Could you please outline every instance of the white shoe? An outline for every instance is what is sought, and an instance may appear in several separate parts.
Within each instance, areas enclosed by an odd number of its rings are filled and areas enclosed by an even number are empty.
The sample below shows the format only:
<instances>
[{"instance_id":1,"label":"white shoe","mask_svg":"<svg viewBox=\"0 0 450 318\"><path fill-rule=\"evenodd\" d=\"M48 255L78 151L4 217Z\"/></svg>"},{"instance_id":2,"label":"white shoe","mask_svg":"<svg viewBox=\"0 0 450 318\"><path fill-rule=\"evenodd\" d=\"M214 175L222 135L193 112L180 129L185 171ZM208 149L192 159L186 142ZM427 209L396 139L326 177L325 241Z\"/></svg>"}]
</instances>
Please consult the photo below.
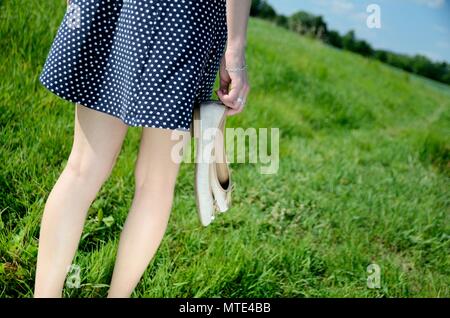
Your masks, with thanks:
<instances>
[{"instance_id":1,"label":"white shoe","mask_svg":"<svg viewBox=\"0 0 450 318\"><path fill-rule=\"evenodd\" d=\"M226 155L225 142L225 128L226 116L225 116L219 127L221 133L216 136L214 149L216 161L210 165L210 183L214 198L216 208L220 212L225 212L231 207L231 193L232 189L231 174Z\"/></svg>"},{"instance_id":2,"label":"white shoe","mask_svg":"<svg viewBox=\"0 0 450 318\"><path fill-rule=\"evenodd\" d=\"M220 127L226 116L225 112L227 108L222 103L215 101L200 103L198 109L194 109L194 121L193 130L194 136L197 140L196 151L195 185L196 199L198 213L202 226L208 226L214 220L215 212L214 200L211 185L211 166L214 166L213 161L213 154L216 136L220 131Z\"/></svg>"}]
</instances>

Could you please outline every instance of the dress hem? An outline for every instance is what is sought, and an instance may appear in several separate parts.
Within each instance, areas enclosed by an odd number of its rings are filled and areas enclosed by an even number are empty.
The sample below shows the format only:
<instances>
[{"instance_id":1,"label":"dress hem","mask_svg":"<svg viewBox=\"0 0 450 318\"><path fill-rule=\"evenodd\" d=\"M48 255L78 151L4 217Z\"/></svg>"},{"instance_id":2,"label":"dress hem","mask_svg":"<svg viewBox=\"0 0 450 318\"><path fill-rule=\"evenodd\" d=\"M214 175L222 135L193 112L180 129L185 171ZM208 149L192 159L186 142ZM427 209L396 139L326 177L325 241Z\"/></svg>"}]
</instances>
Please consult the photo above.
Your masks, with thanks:
<instances>
[{"instance_id":1,"label":"dress hem","mask_svg":"<svg viewBox=\"0 0 450 318\"><path fill-rule=\"evenodd\" d=\"M55 89L45 84L39 75L39 81L43 87L44 87L49 91L57 96L62 99L88 108L116 118L121 120L125 124L130 127L153 128L165 129L170 130L177 130L186 132L190 132L190 127L188 128L180 126L176 127L172 127L165 125L155 125L137 124L129 121L126 117L122 116L112 113L107 112L101 109L99 109L95 106L88 103L86 103L82 100L70 97ZM198 102L203 102L203 100L202 100ZM206 101L211 99L207 99ZM195 105L192 106L195 107ZM192 117L191 120L192 122Z\"/></svg>"}]
</instances>

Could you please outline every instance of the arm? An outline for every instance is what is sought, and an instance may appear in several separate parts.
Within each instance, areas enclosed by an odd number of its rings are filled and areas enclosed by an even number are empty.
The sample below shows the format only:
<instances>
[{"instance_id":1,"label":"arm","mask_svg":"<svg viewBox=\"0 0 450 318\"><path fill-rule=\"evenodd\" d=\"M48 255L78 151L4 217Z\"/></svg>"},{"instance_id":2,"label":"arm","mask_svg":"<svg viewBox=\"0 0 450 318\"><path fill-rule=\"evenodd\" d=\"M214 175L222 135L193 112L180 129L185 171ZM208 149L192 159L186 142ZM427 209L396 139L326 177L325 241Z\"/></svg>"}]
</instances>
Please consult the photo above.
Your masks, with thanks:
<instances>
[{"instance_id":1,"label":"arm","mask_svg":"<svg viewBox=\"0 0 450 318\"><path fill-rule=\"evenodd\" d=\"M227 112L228 115L233 115L241 112L245 103L250 88L248 82L248 77L245 69L239 70L246 64L245 51L247 39L247 28L251 4L251 0L227 0L227 19L228 33L227 46L220 68L220 87L217 94L221 101L230 108Z\"/></svg>"}]
</instances>

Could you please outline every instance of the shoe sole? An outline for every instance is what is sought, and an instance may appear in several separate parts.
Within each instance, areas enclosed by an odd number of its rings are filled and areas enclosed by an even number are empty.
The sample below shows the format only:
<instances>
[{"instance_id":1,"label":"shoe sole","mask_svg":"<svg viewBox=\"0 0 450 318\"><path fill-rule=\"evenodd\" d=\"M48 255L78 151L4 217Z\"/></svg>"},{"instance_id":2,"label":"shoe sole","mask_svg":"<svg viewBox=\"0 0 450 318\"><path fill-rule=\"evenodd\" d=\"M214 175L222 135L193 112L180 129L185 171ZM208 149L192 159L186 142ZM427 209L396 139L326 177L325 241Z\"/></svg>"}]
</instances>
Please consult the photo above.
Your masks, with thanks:
<instances>
[{"instance_id":1,"label":"shoe sole","mask_svg":"<svg viewBox=\"0 0 450 318\"><path fill-rule=\"evenodd\" d=\"M194 136L197 142L196 152L195 179L195 185L196 201L198 213L202 225L207 226L214 220L214 203L213 194L210 185L210 168L212 152L208 153L205 157L204 149L205 145L214 141L213 137L209 140L204 140L204 133L207 128L215 127L217 129L224 118L226 109L223 105L217 102L205 102L203 107L200 107L198 114L201 118L194 118L194 120L198 120L199 125L197 125L198 128L194 130Z\"/></svg>"}]
</instances>

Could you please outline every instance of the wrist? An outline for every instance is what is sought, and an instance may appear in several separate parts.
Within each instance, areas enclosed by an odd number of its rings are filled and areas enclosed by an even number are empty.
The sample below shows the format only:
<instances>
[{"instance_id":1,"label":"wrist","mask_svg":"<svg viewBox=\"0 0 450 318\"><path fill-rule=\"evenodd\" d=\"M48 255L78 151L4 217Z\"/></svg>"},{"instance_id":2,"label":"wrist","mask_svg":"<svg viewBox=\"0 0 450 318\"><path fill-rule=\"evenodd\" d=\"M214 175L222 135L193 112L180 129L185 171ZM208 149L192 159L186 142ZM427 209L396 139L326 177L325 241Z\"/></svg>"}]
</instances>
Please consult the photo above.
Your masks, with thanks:
<instances>
[{"instance_id":1,"label":"wrist","mask_svg":"<svg viewBox=\"0 0 450 318\"><path fill-rule=\"evenodd\" d=\"M244 70L246 68L246 64L245 55L240 55L242 54L237 55L231 54L226 54L225 57L225 67L228 72L235 70L240 69Z\"/></svg>"},{"instance_id":2,"label":"wrist","mask_svg":"<svg viewBox=\"0 0 450 318\"><path fill-rule=\"evenodd\" d=\"M226 50L226 54L232 56L230 55L239 56L245 55L246 46L245 42L241 41L237 42L228 42L227 45Z\"/></svg>"},{"instance_id":3,"label":"wrist","mask_svg":"<svg viewBox=\"0 0 450 318\"><path fill-rule=\"evenodd\" d=\"M227 49L225 53L225 56L226 66L235 68L236 67L242 67L246 64L245 57L245 50L233 50Z\"/></svg>"}]
</instances>

